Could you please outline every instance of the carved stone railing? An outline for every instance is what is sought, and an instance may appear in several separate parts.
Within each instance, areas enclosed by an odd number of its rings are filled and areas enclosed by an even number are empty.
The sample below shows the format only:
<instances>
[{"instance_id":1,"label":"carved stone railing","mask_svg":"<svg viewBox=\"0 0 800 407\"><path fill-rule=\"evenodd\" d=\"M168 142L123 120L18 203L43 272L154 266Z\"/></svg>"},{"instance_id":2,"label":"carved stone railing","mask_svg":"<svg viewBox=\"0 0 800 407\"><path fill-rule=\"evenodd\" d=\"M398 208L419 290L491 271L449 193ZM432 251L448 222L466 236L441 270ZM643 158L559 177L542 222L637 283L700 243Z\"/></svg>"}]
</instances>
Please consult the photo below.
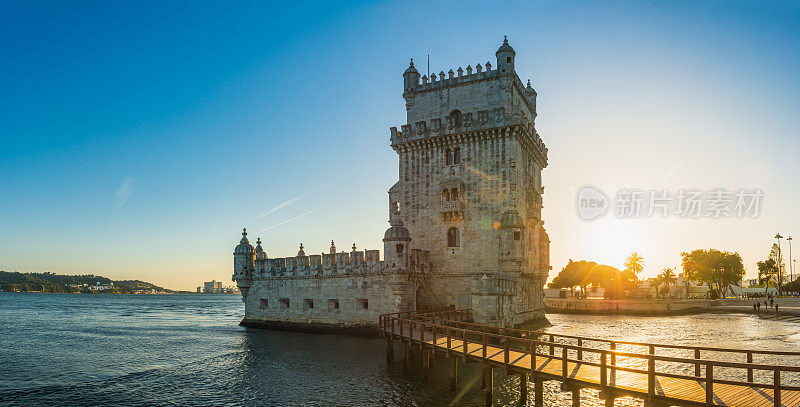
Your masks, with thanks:
<instances>
[{"instance_id":1,"label":"carved stone railing","mask_svg":"<svg viewBox=\"0 0 800 407\"><path fill-rule=\"evenodd\" d=\"M463 209L463 204L462 202L458 200L452 201L444 201L444 199L441 203L441 212L461 212Z\"/></svg>"}]
</instances>

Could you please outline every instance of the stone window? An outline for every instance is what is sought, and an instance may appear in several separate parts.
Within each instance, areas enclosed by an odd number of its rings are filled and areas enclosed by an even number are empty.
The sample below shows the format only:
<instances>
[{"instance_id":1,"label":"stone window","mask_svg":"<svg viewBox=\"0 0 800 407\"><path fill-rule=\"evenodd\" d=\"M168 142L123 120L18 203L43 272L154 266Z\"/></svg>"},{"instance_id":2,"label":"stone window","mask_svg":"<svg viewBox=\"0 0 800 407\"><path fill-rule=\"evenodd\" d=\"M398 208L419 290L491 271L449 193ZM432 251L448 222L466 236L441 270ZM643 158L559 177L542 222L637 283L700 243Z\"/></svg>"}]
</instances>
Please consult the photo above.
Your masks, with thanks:
<instances>
[{"instance_id":1,"label":"stone window","mask_svg":"<svg viewBox=\"0 0 800 407\"><path fill-rule=\"evenodd\" d=\"M456 228L450 228L447 232L447 237L448 247L459 247L460 245L460 239L459 230Z\"/></svg>"},{"instance_id":2,"label":"stone window","mask_svg":"<svg viewBox=\"0 0 800 407\"><path fill-rule=\"evenodd\" d=\"M340 308L338 299L329 299L328 302L328 309L331 310L335 310Z\"/></svg>"},{"instance_id":3,"label":"stone window","mask_svg":"<svg viewBox=\"0 0 800 407\"><path fill-rule=\"evenodd\" d=\"M396 254L401 254L403 253L404 245L402 244L396 244Z\"/></svg>"},{"instance_id":4,"label":"stone window","mask_svg":"<svg viewBox=\"0 0 800 407\"><path fill-rule=\"evenodd\" d=\"M282 308L290 308L290 300L287 298L281 298L280 301Z\"/></svg>"},{"instance_id":5,"label":"stone window","mask_svg":"<svg viewBox=\"0 0 800 407\"><path fill-rule=\"evenodd\" d=\"M260 308L263 309L268 308L268 299L260 299Z\"/></svg>"},{"instance_id":6,"label":"stone window","mask_svg":"<svg viewBox=\"0 0 800 407\"><path fill-rule=\"evenodd\" d=\"M459 147L455 147L453 151L453 163L457 165L460 164L461 164L461 151Z\"/></svg>"},{"instance_id":7,"label":"stone window","mask_svg":"<svg viewBox=\"0 0 800 407\"><path fill-rule=\"evenodd\" d=\"M453 156L452 152L450 148L446 148L445 151L446 161L446 165L452 165L453 163Z\"/></svg>"},{"instance_id":8,"label":"stone window","mask_svg":"<svg viewBox=\"0 0 800 407\"><path fill-rule=\"evenodd\" d=\"M304 299L303 304L303 308L306 309L312 309L314 308L314 304L313 299Z\"/></svg>"},{"instance_id":9,"label":"stone window","mask_svg":"<svg viewBox=\"0 0 800 407\"><path fill-rule=\"evenodd\" d=\"M459 193L457 188L447 188L449 189L444 189L442 192L442 201L457 201L459 196Z\"/></svg>"},{"instance_id":10,"label":"stone window","mask_svg":"<svg viewBox=\"0 0 800 407\"><path fill-rule=\"evenodd\" d=\"M360 309L367 309L369 308L369 304L367 299L357 299L358 307Z\"/></svg>"},{"instance_id":11,"label":"stone window","mask_svg":"<svg viewBox=\"0 0 800 407\"><path fill-rule=\"evenodd\" d=\"M521 238L521 232L519 231L514 231L514 232L513 236L515 241L519 241Z\"/></svg>"}]
</instances>

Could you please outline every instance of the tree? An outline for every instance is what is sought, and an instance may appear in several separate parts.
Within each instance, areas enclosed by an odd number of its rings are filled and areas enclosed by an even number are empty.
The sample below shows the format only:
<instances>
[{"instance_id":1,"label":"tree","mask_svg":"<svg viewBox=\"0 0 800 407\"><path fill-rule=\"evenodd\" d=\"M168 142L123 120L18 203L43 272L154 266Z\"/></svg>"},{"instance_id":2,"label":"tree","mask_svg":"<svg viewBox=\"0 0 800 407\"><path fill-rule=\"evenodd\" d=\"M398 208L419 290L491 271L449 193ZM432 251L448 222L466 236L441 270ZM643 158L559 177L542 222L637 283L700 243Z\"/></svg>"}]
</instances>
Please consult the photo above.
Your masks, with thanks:
<instances>
[{"instance_id":1,"label":"tree","mask_svg":"<svg viewBox=\"0 0 800 407\"><path fill-rule=\"evenodd\" d=\"M583 260L579 261L574 261L570 259L568 263L548 285L551 288L567 288L572 289L578 286L585 297L586 291L588 286L595 284L599 282L593 274L597 266L596 262L591 262Z\"/></svg>"},{"instance_id":2,"label":"tree","mask_svg":"<svg viewBox=\"0 0 800 407\"><path fill-rule=\"evenodd\" d=\"M656 280L661 284L658 285L664 285L664 288L662 290L662 295L668 293L670 285L677 284L677 278L674 272L674 268L664 268L660 274L658 275Z\"/></svg>"},{"instance_id":3,"label":"tree","mask_svg":"<svg viewBox=\"0 0 800 407\"><path fill-rule=\"evenodd\" d=\"M658 276L652 280L649 285L654 288L655 288L656 293L656 297L658 297L660 292L659 288L662 283L661 282L660 276Z\"/></svg>"},{"instance_id":4,"label":"tree","mask_svg":"<svg viewBox=\"0 0 800 407\"><path fill-rule=\"evenodd\" d=\"M584 295L589 287L593 288L600 287L604 289L606 298L618 298L622 297L625 291L631 291L634 285L625 273L613 267L605 265L600 265L594 262L584 260L578 261L568 260L570 261L548 285L551 288L571 288L579 287Z\"/></svg>"},{"instance_id":5,"label":"tree","mask_svg":"<svg viewBox=\"0 0 800 407\"><path fill-rule=\"evenodd\" d=\"M769 256L769 259L773 259L776 265L776 271L775 275L776 283L776 287L779 291L779 295L784 283L786 279L786 266L780 253L780 249L778 244L774 243L771 248Z\"/></svg>"},{"instance_id":6,"label":"tree","mask_svg":"<svg viewBox=\"0 0 800 407\"><path fill-rule=\"evenodd\" d=\"M627 291L628 294L635 289L635 284L627 274L614 267L605 265L598 265L594 273L600 284L604 289L604 297L607 299L619 299L624 297Z\"/></svg>"},{"instance_id":7,"label":"tree","mask_svg":"<svg viewBox=\"0 0 800 407\"><path fill-rule=\"evenodd\" d=\"M643 258L636 252L632 252L627 258L625 264L625 271L628 275L629 279L633 281L638 281L638 276L643 270L644 266L644 262Z\"/></svg>"},{"instance_id":8,"label":"tree","mask_svg":"<svg viewBox=\"0 0 800 407\"><path fill-rule=\"evenodd\" d=\"M779 255L778 257L779 249L777 244L773 244L769 255L767 259L756 263L759 271L758 277L759 283L765 285L765 295L770 285L780 290L783 285L785 277L785 265L782 261L780 266L778 265Z\"/></svg>"},{"instance_id":9,"label":"tree","mask_svg":"<svg viewBox=\"0 0 800 407\"><path fill-rule=\"evenodd\" d=\"M769 258L765 260L757 262L758 272L758 280L760 285L764 285L766 294L770 285L777 287L778 283L777 274L778 276L778 269L776 261L773 259Z\"/></svg>"},{"instance_id":10,"label":"tree","mask_svg":"<svg viewBox=\"0 0 800 407\"><path fill-rule=\"evenodd\" d=\"M738 283L743 278L745 271L741 258L738 253L713 249L704 250L698 249L691 252L685 252L681 253L683 270L687 279L706 285L712 290L712 295L716 293L724 298L726 295L730 285Z\"/></svg>"}]
</instances>

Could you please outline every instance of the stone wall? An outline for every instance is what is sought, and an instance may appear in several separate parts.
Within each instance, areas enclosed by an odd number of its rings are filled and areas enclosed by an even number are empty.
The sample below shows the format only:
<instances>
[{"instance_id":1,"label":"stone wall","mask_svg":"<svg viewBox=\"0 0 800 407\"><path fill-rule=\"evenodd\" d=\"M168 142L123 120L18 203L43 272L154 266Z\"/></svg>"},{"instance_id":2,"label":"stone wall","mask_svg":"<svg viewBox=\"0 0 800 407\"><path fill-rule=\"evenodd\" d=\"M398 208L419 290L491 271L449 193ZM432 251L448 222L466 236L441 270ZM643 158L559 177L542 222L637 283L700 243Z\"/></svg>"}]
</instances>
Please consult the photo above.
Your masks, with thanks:
<instances>
[{"instance_id":1,"label":"stone wall","mask_svg":"<svg viewBox=\"0 0 800 407\"><path fill-rule=\"evenodd\" d=\"M710 306L709 300L697 299L675 300L629 300L583 299L545 298L544 302L547 312L558 313L616 314L645 314L662 315L666 314L708 310Z\"/></svg>"},{"instance_id":2,"label":"stone wall","mask_svg":"<svg viewBox=\"0 0 800 407\"><path fill-rule=\"evenodd\" d=\"M334 276L281 277L253 280L245 299L246 315L243 325L255 325L279 327L284 326L296 329L305 327L315 330L351 330L374 331L377 325L378 318L381 314L397 312L403 307L408 308L409 304L403 304L406 276L395 274L379 274L347 275L343 274Z\"/></svg>"}]
</instances>

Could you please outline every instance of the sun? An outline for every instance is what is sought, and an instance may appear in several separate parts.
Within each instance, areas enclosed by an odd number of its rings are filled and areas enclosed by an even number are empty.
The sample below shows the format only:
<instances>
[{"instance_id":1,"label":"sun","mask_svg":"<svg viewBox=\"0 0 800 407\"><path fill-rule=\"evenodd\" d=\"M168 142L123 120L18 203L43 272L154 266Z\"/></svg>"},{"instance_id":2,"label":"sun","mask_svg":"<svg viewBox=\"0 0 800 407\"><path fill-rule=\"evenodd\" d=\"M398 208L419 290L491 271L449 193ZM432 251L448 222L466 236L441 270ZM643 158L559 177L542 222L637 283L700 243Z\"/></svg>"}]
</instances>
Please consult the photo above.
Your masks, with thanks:
<instances>
[{"instance_id":1,"label":"sun","mask_svg":"<svg viewBox=\"0 0 800 407\"><path fill-rule=\"evenodd\" d=\"M646 253L650 251L650 242L644 230L642 223L627 219L619 219L611 217L592 222L585 226L585 234L584 247L585 259L622 269L626 257L632 252Z\"/></svg>"}]
</instances>

